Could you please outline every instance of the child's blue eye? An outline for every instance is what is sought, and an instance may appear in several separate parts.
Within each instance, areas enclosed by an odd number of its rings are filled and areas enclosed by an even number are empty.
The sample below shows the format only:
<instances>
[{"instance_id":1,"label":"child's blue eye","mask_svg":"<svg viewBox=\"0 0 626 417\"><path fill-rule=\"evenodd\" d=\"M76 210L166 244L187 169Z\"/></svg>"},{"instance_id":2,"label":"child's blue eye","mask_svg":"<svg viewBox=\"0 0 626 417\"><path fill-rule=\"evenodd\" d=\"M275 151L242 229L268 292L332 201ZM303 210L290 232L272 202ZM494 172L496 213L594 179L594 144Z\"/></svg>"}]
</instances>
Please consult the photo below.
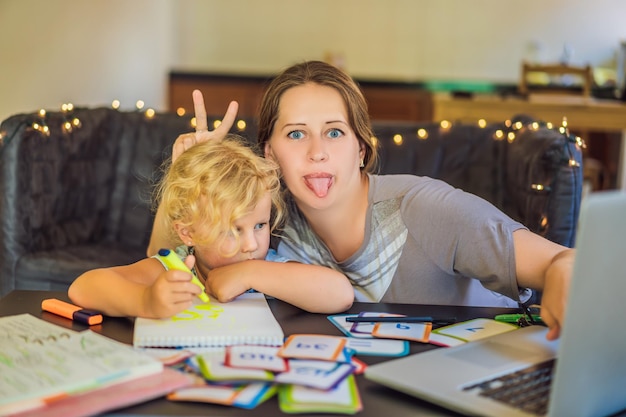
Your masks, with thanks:
<instances>
[{"instance_id":1,"label":"child's blue eye","mask_svg":"<svg viewBox=\"0 0 626 417\"><path fill-rule=\"evenodd\" d=\"M294 139L302 139L304 136L303 132L301 131L296 130L291 132L288 135L289 138Z\"/></svg>"},{"instance_id":2,"label":"child's blue eye","mask_svg":"<svg viewBox=\"0 0 626 417\"><path fill-rule=\"evenodd\" d=\"M343 133L341 130L337 129L331 129L328 133L328 137L335 139L340 137L344 134Z\"/></svg>"}]
</instances>

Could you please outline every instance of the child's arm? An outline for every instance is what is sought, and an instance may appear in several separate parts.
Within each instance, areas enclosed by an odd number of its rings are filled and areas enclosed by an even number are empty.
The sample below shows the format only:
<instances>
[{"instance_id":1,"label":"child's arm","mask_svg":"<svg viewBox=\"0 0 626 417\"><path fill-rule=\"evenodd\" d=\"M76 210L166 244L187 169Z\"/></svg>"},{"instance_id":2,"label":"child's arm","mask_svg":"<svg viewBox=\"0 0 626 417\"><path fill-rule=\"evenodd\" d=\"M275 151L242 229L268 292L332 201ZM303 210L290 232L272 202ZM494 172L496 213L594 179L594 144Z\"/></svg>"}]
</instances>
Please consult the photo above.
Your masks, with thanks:
<instances>
[{"instance_id":1,"label":"child's arm","mask_svg":"<svg viewBox=\"0 0 626 417\"><path fill-rule=\"evenodd\" d=\"M154 318L160 318L169 317L191 306L193 300L200 292L200 288L192 283L190 273L176 270L166 271L157 259L148 258L130 265L98 269L85 272L72 283L69 289L68 294L73 303L85 308L97 310L109 316L124 316Z\"/></svg>"},{"instance_id":2,"label":"child's arm","mask_svg":"<svg viewBox=\"0 0 626 417\"><path fill-rule=\"evenodd\" d=\"M354 291L350 282L342 273L323 266L305 264L294 262L275 262L260 260L249 260L210 270L206 284L207 292L221 302L230 301L249 289L253 289L287 302L310 312L321 313L333 313L342 312L350 308L354 300Z\"/></svg>"}]
</instances>

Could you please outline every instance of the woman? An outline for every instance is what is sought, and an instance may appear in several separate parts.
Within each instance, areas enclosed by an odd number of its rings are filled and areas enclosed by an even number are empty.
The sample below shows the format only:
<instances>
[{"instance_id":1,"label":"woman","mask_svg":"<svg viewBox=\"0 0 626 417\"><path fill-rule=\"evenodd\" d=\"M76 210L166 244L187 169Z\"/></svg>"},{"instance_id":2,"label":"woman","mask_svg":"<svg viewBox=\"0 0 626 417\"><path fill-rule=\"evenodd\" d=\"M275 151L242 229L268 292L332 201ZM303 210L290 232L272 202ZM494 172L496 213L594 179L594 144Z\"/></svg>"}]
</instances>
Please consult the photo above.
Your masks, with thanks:
<instances>
[{"instance_id":1,"label":"woman","mask_svg":"<svg viewBox=\"0 0 626 417\"><path fill-rule=\"evenodd\" d=\"M437 180L409 175L373 176L378 152L373 143L366 102L358 86L347 74L328 64L314 61L292 66L277 76L269 86L262 100L259 121L259 143L264 149L265 155L278 163L288 192L289 214L278 249L279 254L302 262L323 265L342 271L352 282L357 300L466 305L514 305L524 300L526 287L543 291L541 318L550 326L549 339L557 339L563 316L573 261L574 251L532 233L487 202ZM222 138L224 131L207 132L205 121L198 132L178 137L174 152L181 152L198 141ZM219 129L229 129L235 116L236 105L231 105ZM194 93L197 120L206 120L201 95Z\"/></svg>"}]
</instances>

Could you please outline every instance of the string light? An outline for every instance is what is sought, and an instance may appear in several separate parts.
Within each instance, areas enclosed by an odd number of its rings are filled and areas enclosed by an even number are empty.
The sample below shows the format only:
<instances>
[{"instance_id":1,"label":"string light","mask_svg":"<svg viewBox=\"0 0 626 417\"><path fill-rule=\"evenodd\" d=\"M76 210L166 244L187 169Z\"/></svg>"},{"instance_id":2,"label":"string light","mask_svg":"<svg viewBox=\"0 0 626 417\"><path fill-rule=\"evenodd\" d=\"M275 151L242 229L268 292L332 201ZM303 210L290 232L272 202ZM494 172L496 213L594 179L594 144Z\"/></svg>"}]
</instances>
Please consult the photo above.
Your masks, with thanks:
<instances>
[{"instance_id":1,"label":"string light","mask_svg":"<svg viewBox=\"0 0 626 417\"><path fill-rule=\"evenodd\" d=\"M215 120L213 123L213 128L215 129L221 125L221 120Z\"/></svg>"},{"instance_id":2,"label":"string light","mask_svg":"<svg viewBox=\"0 0 626 417\"><path fill-rule=\"evenodd\" d=\"M120 108L120 104L121 104L119 100L114 100L111 105L112 108L116 110L118 110Z\"/></svg>"},{"instance_id":3,"label":"string light","mask_svg":"<svg viewBox=\"0 0 626 417\"><path fill-rule=\"evenodd\" d=\"M417 132L417 137L420 139L424 140L428 138L428 133L426 129L423 128L419 128Z\"/></svg>"},{"instance_id":4,"label":"string light","mask_svg":"<svg viewBox=\"0 0 626 417\"><path fill-rule=\"evenodd\" d=\"M145 104L143 100L138 100L135 105L137 109L138 110L142 110L145 105Z\"/></svg>"},{"instance_id":5,"label":"string light","mask_svg":"<svg viewBox=\"0 0 626 417\"><path fill-rule=\"evenodd\" d=\"M177 107L176 113L177 115L182 117L183 116L187 113L186 112L185 108L181 107L179 107L178 109Z\"/></svg>"},{"instance_id":6,"label":"string light","mask_svg":"<svg viewBox=\"0 0 626 417\"><path fill-rule=\"evenodd\" d=\"M146 118L150 119L154 118L156 113L154 109L150 108L148 108L145 113L146 117Z\"/></svg>"},{"instance_id":7,"label":"string light","mask_svg":"<svg viewBox=\"0 0 626 417\"><path fill-rule=\"evenodd\" d=\"M481 128L485 128L487 124L486 120L484 119L479 119L478 122L478 126Z\"/></svg>"},{"instance_id":8,"label":"string light","mask_svg":"<svg viewBox=\"0 0 626 417\"><path fill-rule=\"evenodd\" d=\"M398 134L395 134L392 139L395 144L399 146L402 145L403 141L403 139L402 135Z\"/></svg>"},{"instance_id":9,"label":"string light","mask_svg":"<svg viewBox=\"0 0 626 417\"><path fill-rule=\"evenodd\" d=\"M239 131L244 131L246 128L246 122L243 120L241 119L237 121L236 125Z\"/></svg>"}]
</instances>

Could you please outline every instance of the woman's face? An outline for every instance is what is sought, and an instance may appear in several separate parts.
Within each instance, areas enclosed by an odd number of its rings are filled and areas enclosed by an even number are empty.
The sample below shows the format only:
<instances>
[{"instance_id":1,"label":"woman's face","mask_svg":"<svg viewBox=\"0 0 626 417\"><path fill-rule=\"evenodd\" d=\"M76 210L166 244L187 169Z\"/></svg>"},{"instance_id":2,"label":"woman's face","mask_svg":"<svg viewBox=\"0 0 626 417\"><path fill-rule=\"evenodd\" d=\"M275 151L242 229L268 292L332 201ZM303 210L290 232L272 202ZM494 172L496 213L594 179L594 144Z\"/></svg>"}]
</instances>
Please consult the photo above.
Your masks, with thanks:
<instances>
[{"instance_id":1,"label":"woman's face","mask_svg":"<svg viewBox=\"0 0 626 417\"><path fill-rule=\"evenodd\" d=\"M349 124L345 104L340 94L333 88L312 83L308 83L288 90L281 97L277 120L270 139L265 146L266 157L274 159L280 166L284 181L300 208L323 209L329 207L336 201L346 195L346 191L358 186L361 178L360 165L364 153L355 134Z\"/></svg>"}]
</instances>

